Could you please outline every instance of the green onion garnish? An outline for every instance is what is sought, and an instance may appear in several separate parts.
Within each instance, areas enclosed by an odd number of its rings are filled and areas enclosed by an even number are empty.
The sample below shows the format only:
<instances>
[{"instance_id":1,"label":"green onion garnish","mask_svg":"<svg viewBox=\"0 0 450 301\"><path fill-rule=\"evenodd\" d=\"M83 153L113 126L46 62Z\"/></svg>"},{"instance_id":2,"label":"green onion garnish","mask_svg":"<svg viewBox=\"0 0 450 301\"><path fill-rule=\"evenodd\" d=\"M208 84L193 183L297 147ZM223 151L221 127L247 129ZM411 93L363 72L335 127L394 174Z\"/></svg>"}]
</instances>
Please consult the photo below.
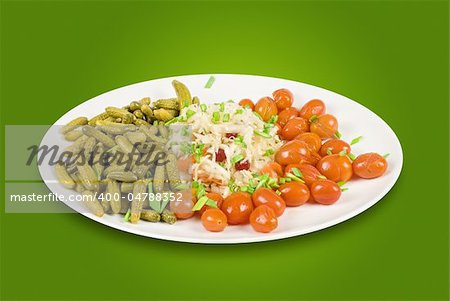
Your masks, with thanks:
<instances>
[{"instance_id":1,"label":"green onion garnish","mask_svg":"<svg viewBox=\"0 0 450 301\"><path fill-rule=\"evenodd\" d=\"M213 112L213 118L212 122L216 124L219 123L220 119L220 113L216 111L217 112Z\"/></svg>"},{"instance_id":2,"label":"green onion garnish","mask_svg":"<svg viewBox=\"0 0 450 301\"><path fill-rule=\"evenodd\" d=\"M274 154L274 150L270 149L269 149L265 151L264 156L270 156Z\"/></svg>"},{"instance_id":3,"label":"green onion garnish","mask_svg":"<svg viewBox=\"0 0 450 301\"><path fill-rule=\"evenodd\" d=\"M349 155L348 153L348 157L353 161L357 158L356 157L354 154L350 153Z\"/></svg>"},{"instance_id":4,"label":"green onion garnish","mask_svg":"<svg viewBox=\"0 0 450 301\"><path fill-rule=\"evenodd\" d=\"M254 134L265 138L272 138L272 136L264 132L259 131L255 130L254 129Z\"/></svg>"},{"instance_id":5,"label":"green onion garnish","mask_svg":"<svg viewBox=\"0 0 450 301\"><path fill-rule=\"evenodd\" d=\"M273 124L277 122L278 118L278 115L272 115L269 120L268 122L269 124Z\"/></svg>"},{"instance_id":6,"label":"green onion garnish","mask_svg":"<svg viewBox=\"0 0 450 301\"><path fill-rule=\"evenodd\" d=\"M234 156L231 160L231 163L234 164L244 159L245 157L242 155L236 155L238 156Z\"/></svg>"},{"instance_id":7,"label":"green onion garnish","mask_svg":"<svg viewBox=\"0 0 450 301\"><path fill-rule=\"evenodd\" d=\"M186 112L186 115L187 119L188 119L194 115L195 115L195 111L189 110Z\"/></svg>"},{"instance_id":8,"label":"green onion garnish","mask_svg":"<svg viewBox=\"0 0 450 301\"><path fill-rule=\"evenodd\" d=\"M299 169L295 167L291 169L293 174L298 177L302 178L303 176L303 175Z\"/></svg>"},{"instance_id":9,"label":"green onion garnish","mask_svg":"<svg viewBox=\"0 0 450 301\"><path fill-rule=\"evenodd\" d=\"M327 155L332 155L332 152L330 148L327 148L326 151Z\"/></svg>"},{"instance_id":10,"label":"green onion garnish","mask_svg":"<svg viewBox=\"0 0 450 301\"><path fill-rule=\"evenodd\" d=\"M226 102L230 103L234 103L234 100L231 99Z\"/></svg>"},{"instance_id":11,"label":"green onion garnish","mask_svg":"<svg viewBox=\"0 0 450 301\"><path fill-rule=\"evenodd\" d=\"M172 124L178 121L178 118L176 117L174 118L173 118L164 124L167 126Z\"/></svg>"},{"instance_id":12,"label":"green onion garnish","mask_svg":"<svg viewBox=\"0 0 450 301\"><path fill-rule=\"evenodd\" d=\"M229 122L230 120L230 114L229 113L225 113L223 117L223 122Z\"/></svg>"},{"instance_id":13,"label":"green onion garnish","mask_svg":"<svg viewBox=\"0 0 450 301\"><path fill-rule=\"evenodd\" d=\"M259 118L260 120L264 120L262 118L257 112L253 111L253 114Z\"/></svg>"},{"instance_id":14,"label":"green onion garnish","mask_svg":"<svg viewBox=\"0 0 450 301\"><path fill-rule=\"evenodd\" d=\"M205 83L205 88L209 88L207 89L211 88L215 81L215 77L214 76L210 76L206 84Z\"/></svg>"},{"instance_id":15,"label":"green onion garnish","mask_svg":"<svg viewBox=\"0 0 450 301\"><path fill-rule=\"evenodd\" d=\"M343 136L342 135L339 131L336 131L336 133L334 135L335 138L339 139Z\"/></svg>"},{"instance_id":16,"label":"green onion garnish","mask_svg":"<svg viewBox=\"0 0 450 301\"><path fill-rule=\"evenodd\" d=\"M337 185L341 187L342 186L346 184L346 182L344 181L341 181L337 182Z\"/></svg>"},{"instance_id":17,"label":"green onion garnish","mask_svg":"<svg viewBox=\"0 0 450 301\"><path fill-rule=\"evenodd\" d=\"M318 117L317 115L312 115L309 120L312 124L316 119L317 121Z\"/></svg>"},{"instance_id":18,"label":"green onion garnish","mask_svg":"<svg viewBox=\"0 0 450 301\"><path fill-rule=\"evenodd\" d=\"M241 109L237 109L235 112L236 115L244 113L243 112L243 110Z\"/></svg>"},{"instance_id":19,"label":"green onion garnish","mask_svg":"<svg viewBox=\"0 0 450 301\"><path fill-rule=\"evenodd\" d=\"M225 104L224 103L220 103L219 106L219 108L220 112L224 112L225 108Z\"/></svg>"},{"instance_id":20,"label":"green onion garnish","mask_svg":"<svg viewBox=\"0 0 450 301\"><path fill-rule=\"evenodd\" d=\"M361 140L362 136L358 136L360 137L355 138L351 141L350 145L353 145L357 143Z\"/></svg>"},{"instance_id":21,"label":"green onion garnish","mask_svg":"<svg viewBox=\"0 0 450 301\"><path fill-rule=\"evenodd\" d=\"M201 103L200 108L202 112L206 112L207 108L206 104L202 104Z\"/></svg>"},{"instance_id":22,"label":"green onion garnish","mask_svg":"<svg viewBox=\"0 0 450 301\"><path fill-rule=\"evenodd\" d=\"M383 155L384 158L386 158L391 154L389 153L385 153L387 154Z\"/></svg>"},{"instance_id":23,"label":"green onion garnish","mask_svg":"<svg viewBox=\"0 0 450 301\"><path fill-rule=\"evenodd\" d=\"M200 198L199 197L198 201L197 201L192 209L192 211L197 211L201 209L206 203L208 201L208 197L204 196Z\"/></svg>"},{"instance_id":24,"label":"green onion garnish","mask_svg":"<svg viewBox=\"0 0 450 301\"><path fill-rule=\"evenodd\" d=\"M131 210L132 209L128 209L128 210L125 215L124 217L124 221L127 222L130 220Z\"/></svg>"},{"instance_id":25,"label":"green onion garnish","mask_svg":"<svg viewBox=\"0 0 450 301\"><path fill-rule=\"evenodd\" d=\"M282 193L278 190L275 191L275 192L277 195L281 195Z\"/></svg>"},{"instance_id":26,"label":"green onion garnish","mask_svg":"<svg viewBox=\"0 0 450 301\"><path fill-rule=\"evenodd\" d=\"M319 179L324 179L324 180L328 178L324 177L326 176L320 175L316 177Z\"/></svg>"},{"instance_id":27,"label":"green onion garnish","mask_svg":"<svg viewBox=\"0 0 450 301\"><path fill-rule=\"evenodd\" d=\"M348 188L341 188L342 193L343 192L348 190Z\"/></svg>"},{"instance_id":28,"label":"green onion garnish","mask_svg":"<svg viewBox=\"0 0 450 301\"><path fill-rule=\"evenodd\" d=\"M339 152L339 156L343 156L347 155L347 151L345 150L343 150Z\"/></svg>"},{"instance_id":29,"label":"green onion garnish","mask_svg":"<svg viewBox=\"0 0 450 301\"><path fill-rule=\"evenodd\" d=\"M303 180L291 173L287 173L286 175L293 180L303 183L305 183Z\"/></svg>"}]
</instances>

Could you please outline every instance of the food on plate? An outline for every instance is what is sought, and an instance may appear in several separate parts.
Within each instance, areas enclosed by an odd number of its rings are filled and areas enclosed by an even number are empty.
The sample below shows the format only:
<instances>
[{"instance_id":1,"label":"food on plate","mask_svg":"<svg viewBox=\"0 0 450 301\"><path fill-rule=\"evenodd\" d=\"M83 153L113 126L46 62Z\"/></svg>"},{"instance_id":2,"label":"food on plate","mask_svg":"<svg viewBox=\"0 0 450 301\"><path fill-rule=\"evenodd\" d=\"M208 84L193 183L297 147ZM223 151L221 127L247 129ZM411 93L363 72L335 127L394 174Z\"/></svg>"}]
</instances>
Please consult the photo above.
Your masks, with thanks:
<instances>
[{"instance_id":1,"label":"food on plate","mask_svg":"<svg viewBox=\"0 0 450 301\"><path fill-rule=\"evenodd\" d=\"M153 100L146 98L132 102L123 108L107 107L105 111L92 118L80 117L70 122L60 130L66 139L73 142L67 149L76 154L92 153L94 149L100 149L114 155L119 152L130 154L137 150L135 157L131 156L131 170L113 162L104 166L93 160L87 160L84 164L60 163L55 166L56 175L63 186L92 197L85 205L98 217L106 213L125 214L124 220L133 223L143 220L153 222L163 221L170 224L187 219L199 219L205 229L212 232L225 232L228 225L232 226L249 224L256 232L267 233L275 230L284 220L283 214L291 207L318 205L330 205L336 203L347 188L341 187L354 177L369 179L381 176L386 172L388 164L384 157L376 153L368 153L357 156L352 154L352 145L360 141L361 137L354 138L350 144L342 139L337 118L326 110L325 102L319 99L313 99L298 107L294 107L294 93L286 88L277 89L269 96L261 96L255 104L250 98L243 98L237 104L232 100L210 104L201 103L182 82L176 81L172 82L176 97ZM153 144L166 155L165 159L152 154L151 164L137 165L137 160L149 152L146 144ZM140 197L144 194L162 194L175 191L179 197L151 202ZM131 195L131 202L120 199L98 199L98 192L113 195ZM188 141L172 140L173 135L180 132ZM172 125L182 129L178 131L171 129ZM211 81L206 88L211 88Z\"/></svg>"}]
</instances>

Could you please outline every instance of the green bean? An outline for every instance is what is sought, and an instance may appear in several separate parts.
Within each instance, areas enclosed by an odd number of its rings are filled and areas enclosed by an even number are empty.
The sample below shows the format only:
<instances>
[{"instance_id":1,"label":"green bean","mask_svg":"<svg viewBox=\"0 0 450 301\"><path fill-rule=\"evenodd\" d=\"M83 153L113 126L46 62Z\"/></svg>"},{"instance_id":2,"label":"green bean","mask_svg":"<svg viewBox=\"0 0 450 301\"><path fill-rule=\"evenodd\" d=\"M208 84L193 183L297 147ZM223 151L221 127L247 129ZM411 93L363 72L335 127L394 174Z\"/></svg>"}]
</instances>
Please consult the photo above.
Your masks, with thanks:
<instances>
[{"instance_id":1,"label":"green bean","mask_svg":"<svg viewBox=\"0 0 450 301\"><path fill-rule=\"evenodd\" d=\"M82 192L83 196L83 204L94 214L99 217L103 216L104 214L104 210L102 206L95 196L95 195L92 191L86 190Z\"/></svg>"},{"instance_id":2,"label":"green bean","mask_svg":"<svg viewBox=\"0 0 450 301\"><path fill-rule=\"evenodd\" d=\"M137 177L132 172L126 171L118 172L120 171L113 171L115 172L110 172L107 176L108 179L111 179L123 182L133 182L137 180Z\"/></svg>"},{"instance_id":3,"label":"green bean","mask_svg":"<svg viewBox=\"0 0 450 301\"><path fill-rule=\"evenodd\" d=\"M71 189L75 188L76 184L72 177L69 175L64 165L62 164L56 164L55 167L56 176L60 183L65 187L69 189Z\"/></svg>"},{"instance_id":4,"label":"green bean","mask_svg":"<svg viewBox=\"0 0 450 301\"><path fill-rule=\"evenodd\" d=\"M146 200L146 196L144 195L147 190L147 182L143 180L139 180L134 183L133 194L133 199L131 205L131 214L130 219L131 223L137 223L140 217L144 201Z\"/></svg>"},{"instance_id":5,"label":"green bean","mask_svg":"<svg viewBox=\"0 0 450 301\"><path fill-rule=\"evenodd\" d=\"M83 133L88 136L96 139L100 142L104 144L106 147L110 148L114 146L115 144L114 140L110 137L93 127L91 126L84 126L83 129Z\"/></svg>"},{"instance_id":6,"label":"green bean","mask_svg":"<svg viewBox=\"0 0 450 301\"><path fill-rule=\"evenodd\" d=\"M74 130L80 126L85 125L88 123L88 119L85 117L78 117L71 121L61 128L61 130L60 130L62 134L65 134L69 132Z\"/></svg>"},{"instance_id":7,"label":"green bean","mask_svg":"<svg viewBox=\"0 0 450 301\"><path fill-rule=\"evenodd\" d=\"M109 194L112 212L116 214L120 212L121 206L121 193L119 184L117 181L111 180L112 181L108 181L106 189L106 194Z\"/></svg>"},{"instance_id":8,"label":"green bean","mask_svg":"<svg viewBox=\"0 0 450 301\"><path fill-rule=\"evenodd\" d=\"M140 219L151 222L159 222L161 218L161 215L157 212L153 210L143 209L140 215Z\"/></svg>"}]
</instances>

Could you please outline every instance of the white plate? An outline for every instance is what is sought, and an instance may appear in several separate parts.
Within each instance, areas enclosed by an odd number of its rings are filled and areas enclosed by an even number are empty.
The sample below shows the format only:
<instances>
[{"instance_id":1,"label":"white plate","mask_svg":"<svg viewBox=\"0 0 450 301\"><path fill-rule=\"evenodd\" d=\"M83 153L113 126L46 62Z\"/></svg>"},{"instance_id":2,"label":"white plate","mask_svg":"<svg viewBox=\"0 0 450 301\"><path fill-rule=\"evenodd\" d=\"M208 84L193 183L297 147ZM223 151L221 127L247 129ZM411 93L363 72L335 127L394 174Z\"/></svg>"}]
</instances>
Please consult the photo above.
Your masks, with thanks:
<instances>
[{"instance_id":1,"label":"white plate","mask_svg":"<svg viewBox=\"0 0 450 301\"><path fill-rule=\"evenodd\" d=\"M377 115L358 103L336 93L314 86L284 79L247 75L215 74L215 82L210 90L203 87L211 75L192 75L152 80L123 87L103 94L86 101L65 114L54 124L64 124L79 116L91 117L100 113L108 106L123 106L134 100L149 96L153 99L171 97L174 93L170 82L174 79L180 80L188 86L193 95L199 96L201 102L208 103L246 98L257 100L261 97L269 95L275 90L281 88L289 88L294 94L294 106L299 107L307 101L314 98L322 99L326 104L328 112L336 116L339 122L339 130L347 142L361 134L364 138L351 150L355 154L373 151L381 154L390 153L388 160L389 166L387 172L380 178L369 180L353 180L346 185L347 189L337 203L329 206L309 204L293 208L287 208L283 216L279 218L279 227L271 233L265 234L255 232L250 225L240 226L228 226L222 233L214 233L206 231L197 218L178 222L173 225L143 222L136 224L125 223L121 216L106 216L99 218L89 213L81 213L91 219L111 227L132 233L154 238L183 242L202 243L244 243L275 240L305 234L332 226L347 220L364 211L376 203L393 187L401 172L403 157L400 142L390 127ZM66 194L71 192L57 184L53 169L46 165L40 165L40 172L47 186L55 193ZM41 143L50 143L52 133L48 132Z\"/></svg>"}]
</instances>

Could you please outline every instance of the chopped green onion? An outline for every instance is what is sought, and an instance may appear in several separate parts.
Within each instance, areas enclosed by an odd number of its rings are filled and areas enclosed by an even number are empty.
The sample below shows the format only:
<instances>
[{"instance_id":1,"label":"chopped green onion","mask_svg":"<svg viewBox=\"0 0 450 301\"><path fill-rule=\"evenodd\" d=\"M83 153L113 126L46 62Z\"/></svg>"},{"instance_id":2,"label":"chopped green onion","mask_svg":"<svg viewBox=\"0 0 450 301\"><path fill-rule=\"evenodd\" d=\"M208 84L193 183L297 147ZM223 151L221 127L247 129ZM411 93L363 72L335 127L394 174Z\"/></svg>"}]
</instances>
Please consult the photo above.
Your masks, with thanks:
<instances>
[{"instance_id":1,"label":"chopped green onion","mask_svg":"<svg viewBox=\"0 0 450 301\"><path fill-rule=\"evenodd\" d=\"M245 157L242 155L236 155L238 156L234 156L231 160L231 163L234 164L244 159Z\"/></svg>"},{"instance_id":2,"label":"chopped green onion","mask_svg":"<svg viewBox=\"0 0 450 301\"><path fill-rule=\"evenodd\" d=\"M285 184L286 182L284 178L280 178L279 181L280 184Z\"/></svg>"},{"instance_id":3,"label":"chopped green onion","mask_svg":"<svg viewBox=\"0 0 450 301\"><path fill-rule=\"evenodd\" d=\"M220 112L224 112L225 108L225 104L224 103L220 103L219 106L219 108Z\"/></svg>"},{"instance_id":4,"label":"chopped green onion","mask_svg":"<svg viewBox=\"0 0 450 301\"><path fill-rule=\"evenodd\" d=\"M206 205L214 208L218 208L217 203L213 200L208 198L205 204Z\"/></svg>"},{"instance_id":5,"label":"chopped green onion","mask_svg":"<svg viewBox=\"0 0 450 301\"><path fill-rule=\"evenodd\" d=\"M303 175L299 169L295 167L291 169L294 175L301 178L303 177Z\"/></svg>"},{"instance_id":6,"label":"chopped green onion","mask_svg":"<svg viewBox=\"0 0 450 301\"><path fill-rule=\"evenodd\" d=\"M153 126L158 126L158 122L156 119L153 123Z\"/></svg>"},{"instance_id":7,"label":"chopped green onion","mask_svg":"<svg viewBox=\"0 0 450 301\"><path fill-rule=\"evenodd\" d=\"M223 117L223 122L229 122L230 120L230 114L229 113L225 113Z\"/></svg>"},{"instance_id":8,"label":"chopped green onion","mask_svg":"<svg viewBox=\"0 0 450 301\"><path fill-rule=\"evenodd\" d=\"M384 158L386 158L391 154L389 153L385 153L387 154L383 155Z\"/></svg>"},{"instance_id":9,"label":"chopped green onion","mask_svg":"<svg viewBox=\"0 0 450 301\"><path fill-rule=\"evenodd\" d=\"M282 193L278 190L275 191L275 192L277 195L281 195Z\"/></svg>"},{"instance_id":10,"label":"chopped green onion","mask_svg":"<svg viewBox=\"0 0 450 301\"><path fill-rule=\"evenodd\" d=\"M338 155L343 156L347 155L347 151L345 150L343 150L338 153L340 154Z\"/></svg>"},{"instance_id":11,"label":"chopped green onion","mask_svg":"<svg viewBox=\"0 0 450 301\"><path fill-rule=\"evenodd\" d=\"M340 181L336 183L338 184L337 185L341 187L342 186L346 184L346 181Z\"/></svg>"},{"instance_id":12,"label":"chopped green onion","mask_svg":"<svg viewBox=\"0 0 450 301\"><path fill-rule=\"evenodd\" d=\"M238 136L234 138L234 143L243 147L243 148L247 148L247 146L245 142L243 141L243 137L240 135L238 135Z\"/></svg>"},{"instance_id":13,"label":"chopped green onion","mask_svg":"<svg viewBox=\"0 0 450 301\"><path fill-rule=\"evenodd\" d=\"M353 145L357 143L361 140L362 136L358 136L360 137L355 138L351 141L350 145Z\"/></svg>"},{"instance_id":14,"label":"chopped green onion","mask_svg":"<svg viewBox=\"0 0 450 301\"><path fill-rule=\"evenodd\" d=\"M274 150L270 149L269 149L265 151L264 156L270 156L274 154Z\"/></svg>"},{"instance_id":15,"label":"chopped green onion","mask_svg":"<svg viewBox=\"0 0 450 301\"><path fill-rule=\"evenodd\" d=\"M262 118L257 112L253 111L253 114L261 120L264 120Z\"/></svg>"},{"instance_id":16,"label":"chopped green onion","mask_svg":"<svg viewBox=\"0 0 450 301\"><path fill-rule=\"evenodd\" d=\"M237 109L235 112L236 115L244 113L243 112L243 110L241 109Z\"/></svg>"},{"instance_id":17,"label":"chopped green onion","mask_svg":"<svg viewBox=\"0 0 450 301\"><path fill-rule=\"evenodd\" d=\"M324 177L326 176L320 175L316 177L319 179L324 179L324 180L328 178Z\"/></svg>"},{"instance_id":18,"label":"chopped green onion","mask_svg":"<svg viewBox=\"0 0 450 301\"><path fill-rule=\"evenodd\" d=\"M337 132L334 134L334 138L335 136L338 140L339 139L343 136L342 135L339 131L335 131Z\"/></svg>"},{"instance_id":19,"label":"chopped green onion","mask_svg":"<svg viewBox=\"0 0 450 301\"><path fill-rule=\"evenodd\" d=\"M233 103L234 103L234 100L231 99L226 102Z\"/></svg>"},{"instance_id":20,"label":"chopped green onion","mask_svg":"<svg viewBox=\"0 0 450 301\"><path fill-rule=\"evenodd\" d=\"M201 103L200 108L202 112L206 112L207 108L206 104L202 104Z\"/></svg>"},{"instance_id":21,"label":"chopped green onion","mask_svg":"<svg viewBox=\"0 0 450 301\"><path fill-rule=\"evenodd\" d=\"M316 119L317 121L318 117L317 115L312 115L309 120L312 124Z\"/></svg>"},{"instance_id":22,"label":"chopped green onion","mask_svg":"<svg viewBox=\"0 0 450 301\"><path fill-rule=\"evenodd\" d=\"M269 124L273 124L277 122L278 118L278 115L272 115L269 120L268 122Z\"/></svg>"},{"instance_id":23,"label":"chopped green onion","mask_svg":"<svg viewBox=\"0 0 450 301\"><path fill-rule=\"evenodd\" d=\"M250 105L246 104L243 106L245 109L251 109Z\"/></svg>"},{"instance_id":24,"label":"chopped green onion","mask_svg":"<svg viewBox=\"0 0 450 301\"><path fill-rule=\"evenodd\" d=\"M165 123L166 126L170 125L178 121L178 118L176 117L174 118L173 118Z\"/></svg>"},{"instance_id":25,"label":"chopped green onion","mask_svg":"<svg viewBox=\"0 0 450 301\"><path fill-rule=\"evenodd\" d=\"M272 138L272 136L266 133L260 131L254 130L254 134L255 134L262 137L267 138Z\"/></svg>"},{"instance_id":26,"label":"chopped green onion","mask_svg":"<svg viewBox=\"0 0 450 301\"><path fill-rule=\"evenodd\" d=\"M186 112L186 115L187 119L188 119L194 115L195 115L195 111L189 110Z\"/></svg>"},{"instance_id":27,"label":"chopped green onion","mask_svg":"<svg viewBox=\"0 0 450 301\"><path fill-rule=\"evenodd\" d=\"M176 191L177 190L185 190L190 188L192 186L186 183L181 183L175 186Z\"/></svg>"},{"instance_id":28,"label":"chopped green onion","mask_svg":"<svg viewBox=\"0 0 450 301\"><path fill-rule=\"evenodd\" d=\"M215 81L215 77L214 76L210 76L206 84L205 83L205 88L209 88L207 89L211 88Z\"/></svg>"},{"instance_id":29,"label":"chopped green onion","mask_svg":"<svg viewBox=\"0 0 450 301\"><path fill-rule=\"evenodd\" d=\"M131 210L132 209L128 209L128 210L125 215L124 217L124 221L127 222L130 220Z\"/></svg>"},{"instance_id":30,"label":"chopped green onion","mask_svg":"<svg viewBox=\"0 0 450 301\"><path fill-rule=\"evenodd\" d=\"M199 183L199 186L195 189L197 189L197 193L196 195L197 199L199 199L205 195L206 193L205 186L203 184Z\"/></svg>"},{"instance_id":31,"label":"chopped green onion","mask_svg":"<svg viewBox=\"0 0 450 301\"><path fill-rule=\"evenodd\" d=\"M219 123L220 119L220 113L216 111L216 112L213 113L213 118L212 122L216 124Z\"/></svg>"},{"instance_id":32,"label":"chopped green onion","mask_svg":"<svg viewBox=\"0 0 450 301\"><path fill-rule=\"evenodd\" d=\"M197 201L192 209L192 211L198 211L205 205L208 200L208 197L206 196L204 196L200 198L199 197L198 201Z\"/></svg>"},{"instance_id":33,"label":"chopped green onion","mask_svg":"<svg viewBox=\"0 0 450 301\"><path fill-rule=\"evenodd\" d=\"M330 148L327 148L326 151L327 155L332 155L332 152Z\"/></svg>"},{"instance_id":34,"label":"chopped green onion","mask_svg":"<svg viewBox=\"0 0 450 301\"><path fill-rule=\"evenodd\" d=\"M348 157L353 161L357 158L356 157L354 154L350 153L349 155L348 153Z\"/></svg>"},{"instance_id":35,"label":"chopped green onion","mask_svg":"<svg viewBox=\"0 0 450 301\"><path fill-rule=\"evenodd\" d=\"M343 192L348 190L348 188L341 188L342 193Z\"/></svg>"},{"instance_id":36,"label":"chopped green onion","mask_svg":"<svg viewBox=\"0 0 450 301\"><path fill-rule=\"evenodd\" d=\"M303 183L305 183L303 180L296 176L291 173L287 173L286 175L293 180Z\"/></svg>"},{"instance_id":37,"label":"chopped green onion","mask_svg":"<svg viewBox=\"0 0 450 301\"><path fill-rule=\"evenodd\" d=\"M243 192L247 192L248 191L248 187L246 186L244 186L239 189Z\"/></svg>"}]
</instances>

